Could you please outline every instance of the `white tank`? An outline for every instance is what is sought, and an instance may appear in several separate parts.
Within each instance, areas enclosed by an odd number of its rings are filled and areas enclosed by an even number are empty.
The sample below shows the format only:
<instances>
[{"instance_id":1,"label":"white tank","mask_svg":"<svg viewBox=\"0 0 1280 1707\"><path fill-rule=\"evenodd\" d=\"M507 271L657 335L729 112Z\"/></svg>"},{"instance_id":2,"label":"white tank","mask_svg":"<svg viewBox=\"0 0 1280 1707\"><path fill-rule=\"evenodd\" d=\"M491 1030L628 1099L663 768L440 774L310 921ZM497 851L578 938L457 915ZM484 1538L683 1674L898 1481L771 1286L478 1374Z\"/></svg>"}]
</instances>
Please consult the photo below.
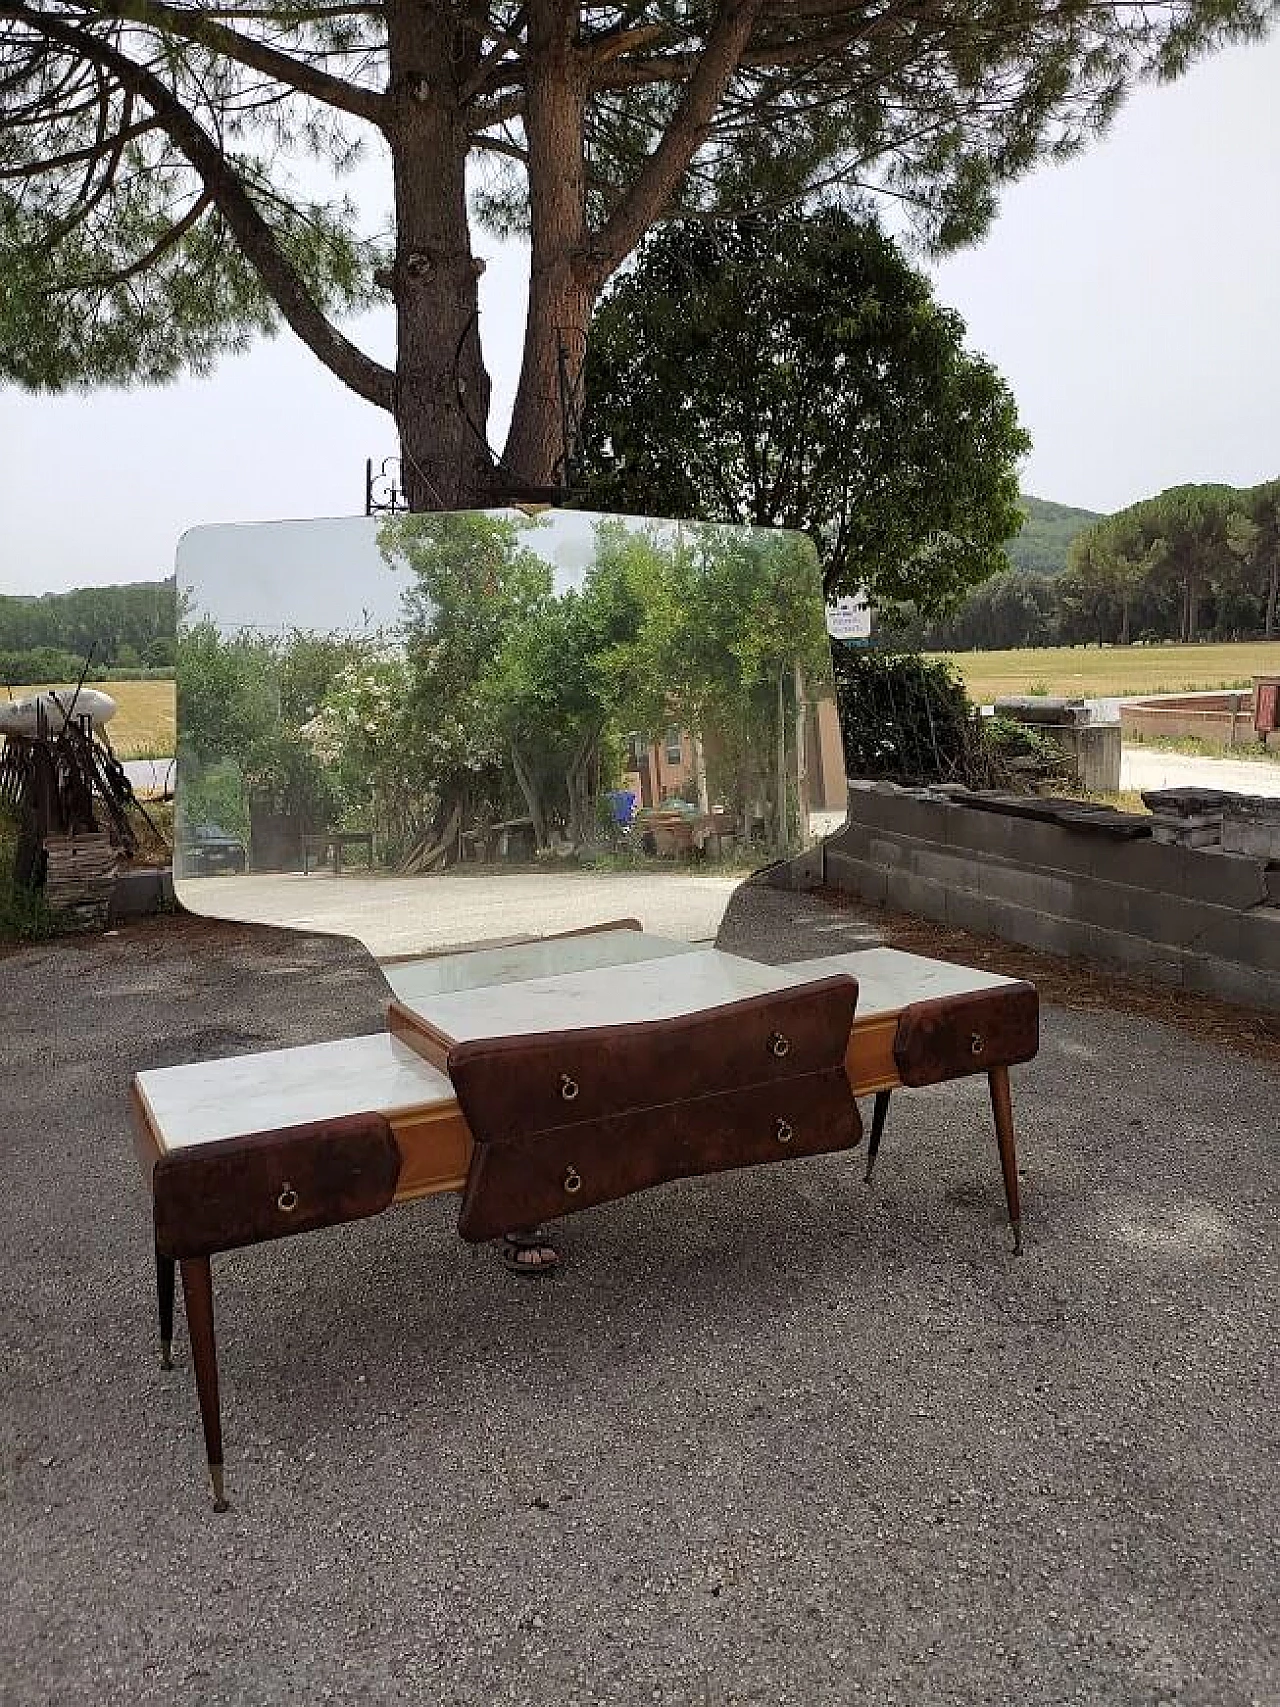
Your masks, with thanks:
<instances>
[{"instance_id":1,"label":"white tank","mask_svg":"<svg viewBox=\"0 0 1280 1707\"><path fill-rule=\"evenodd\" d=\"M0 700L0 735L12 734L34 738L38 732L39 709L43 708L49 732L57 733L63 728L67 709L71 709L73 718L88 716L95 726L102 727L116 715L117 705L111 696L97 689L82 688L78 696L74 696L74 689L52 690L11 702Z\"/></svg>"}]
</instances>

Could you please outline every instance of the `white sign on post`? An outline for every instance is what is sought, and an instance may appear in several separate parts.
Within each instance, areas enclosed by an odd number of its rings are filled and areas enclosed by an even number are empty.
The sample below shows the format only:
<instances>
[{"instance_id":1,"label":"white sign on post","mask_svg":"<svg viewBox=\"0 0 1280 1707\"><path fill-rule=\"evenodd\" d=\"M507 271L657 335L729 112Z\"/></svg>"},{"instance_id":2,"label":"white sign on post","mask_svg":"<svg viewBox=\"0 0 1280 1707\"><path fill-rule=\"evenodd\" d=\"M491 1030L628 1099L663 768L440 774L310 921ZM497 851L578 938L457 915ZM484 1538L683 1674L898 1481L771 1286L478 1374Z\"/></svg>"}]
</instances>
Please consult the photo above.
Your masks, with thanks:
<instances>
[{"instance_id":1,"label":"white sign on post","mask_svg":"<svg viewBox=\"0 0 1280 1707\"><path fill-rule=\"evenodd\" d=\"M869 643L871 632L871 609L866 589L861 589L858 593L829 600L826 605L826 625L828 634L834 639L849 642Z\"/></svg>"}]
</instances>

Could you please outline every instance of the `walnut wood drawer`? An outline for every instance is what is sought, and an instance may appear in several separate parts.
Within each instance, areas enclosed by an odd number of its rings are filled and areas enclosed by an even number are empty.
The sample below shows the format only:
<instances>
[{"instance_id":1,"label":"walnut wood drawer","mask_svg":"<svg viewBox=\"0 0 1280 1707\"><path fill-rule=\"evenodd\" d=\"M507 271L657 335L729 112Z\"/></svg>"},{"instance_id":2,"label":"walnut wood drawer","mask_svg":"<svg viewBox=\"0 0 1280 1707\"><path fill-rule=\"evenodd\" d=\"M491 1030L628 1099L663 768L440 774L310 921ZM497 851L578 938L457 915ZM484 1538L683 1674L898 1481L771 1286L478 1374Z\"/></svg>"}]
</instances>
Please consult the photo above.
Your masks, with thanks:
<instances>
[{"instance_id":1,"label":"walnut wood drawer","mask_svg":"<svg viewBox=\"0 0 1280 1707\"><path fill-rule=\"evenodd\" d=\"M1033 984L1018 982L917 1003L907 1008L900 1017L894 1044L894 1058L902 1083L907 1086L927 1085L1029 1060L1038 1052L1038 994Z\"/></svg>"},{"instance_id":2,"label":"walnut wood drawer","mask_svg":"<svg viewBox=\"0 0 1280 1707\"><path fill-rule=\"evenodd\" d=\"M167 1153L156 1162L152 1176L156 1245L162 1255L182 1259L293 1235L374 1215L387 1208L394 1197L402 1159L389 1123L381 1114L364 1114L242 1136Z\"/></svg>"},{"instance_id":3,"label":"walnut wood drawer","mask_svg":"<svg viewBox=\"0 0 1280 1707\"><path fill-rule=\"evenodd\" d=\"M476 1241L618 1198L667 1180L852 1147L862 1132L845 1065L857 994L855 980L837 977L674 1019L460 1044L450 1053L449 1072L475 1142L459 1224L462 1237Z\"/></svg>"}]
</instances>

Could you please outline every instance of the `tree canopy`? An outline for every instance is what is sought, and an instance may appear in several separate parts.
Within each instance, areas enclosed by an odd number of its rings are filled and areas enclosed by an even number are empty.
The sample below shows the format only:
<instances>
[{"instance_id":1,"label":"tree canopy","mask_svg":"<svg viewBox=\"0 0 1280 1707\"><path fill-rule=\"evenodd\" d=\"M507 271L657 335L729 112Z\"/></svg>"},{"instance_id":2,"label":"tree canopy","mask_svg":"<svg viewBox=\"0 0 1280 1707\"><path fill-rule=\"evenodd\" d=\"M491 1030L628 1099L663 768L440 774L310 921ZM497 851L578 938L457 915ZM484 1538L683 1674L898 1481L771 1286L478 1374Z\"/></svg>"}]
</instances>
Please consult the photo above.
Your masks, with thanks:
<instances>
[{"instance_id":1,"label":"tree canopy","mask_svg":"<svg viewBox=\"0 0 1280 1707\"><path fill-rule=\"evenodd\" d=\"M1135 613L1141 630L1169 633L1188 643L1200 637L1207 602L1212 601L1212 627L1230 635L1262 630L1268 639L1275 634L1280 587L1280 481L1241 492L1225 485L1186 485L1172 488L1108 517L1075 538L1060 589L1062 603L1084 638L1116 638L1123 644L1133 637Z\"/></svg>"},{"instance_id":2,"label":"tree canopy","mask_svg":"<svg viewBox=\"0 0 1280 1707\"><path fill-rule=\"evenodd\" d=\"M78 677L92 654L89 679L102 679L107 669L173 668L175 649L175 587L170 580L85 588L37 597L0 596L0 684L40 683Z\"/></svg>"},{"instance_id":3,"label":"tree canopy","mask_svg":"<svg viewBox=\"0 0 1280 1707\"><path fill-rule=\"evenodd\" d=\"M1274 639L1280 631L1280 479L1243 489L1214 484L1175 487L1097 520L1072 538L1065 570L1055 577L1020 571L999 575L976 590L958 611L940 621L908 621L897 624L898 639L941 649L994 648L1083 643L1124 644L1135 640Z\"/></svg>"},{"instance_id":4,"label":"tree canopy","mask_svg":"<svg viewBox=\"0 0 1280 1707\"><path fill-rule=\"evenodd\" d=\"M797 757L788 729L803 706L807 687L830 669L812 548L802 536L701 526L643 528L607 519L596 524L592 556L579 584L555 592L551 568L527 543L531 523L472 514L399 516L382 528L379 544L388 563L411 571L402 632L404 690L379 727L377 744L411 766L433 811L416 857L427 865L488 822L527 812L540 850L550 846L553 829L576 846L593 840L598 799L621 775L623 746L637 735L647 742L674 723L689 732L701 753L702 783L744 818L750 801L766 795L773 801L775 842L785 846L796 825L787 754Z\"/></svg>"},{"instance_id":5,"label":"tree canopy","mask_svg":"<svg viewBox=\"0 0 1280 1707\"><path fill-rule=\"evenodd\" d=\"M31 387L152 381L208 365L284 322L344 384L396 418L408 497L416 510L546 492L565 483L564 404L576 396L590 313L601 290L653 225L676 214L714 220L764 208L891 196L910 212L924 241L952 246L977 236L991 219L998 187L1046 156L1068 153L1107 122L1136 79L1177 76L1197 54L1265 30L1277 0L1156 0L1142 6L1058 0L993 0L985 6L916 0L725 0L584 4L577 0L323 0L278 0L237 8L216 0L17 0L0 4L0 375ZM480 342L473 222L529 234L531 277L522 370L508 440L500 459L487 445L490 386ZM389 230L344 199L341 175L369 147L388 163ZM395 307L397 347L392 367L355 345L341 317L385 292Z\"/></svg>"},{"instance_id":6,"label":"tree canopy","mask_svg":"<svg viewBox=\"0 0 1280 1707\"><path fill-rule=\"evenodd\" d=\"M1016 461L1030 446L1008 389L990 364L964 348L964 322L936 302L928 282L874 223L828 208L808 219L776 215L717 227L670 227L648 238L635 266L619 279L595 316L588 350L583 499L594 506L804 529L820 547L828 589L850 591L865 586L880 606L910 601L929 612L955 604L970 587L1007 564L1000 544L1020 526Z\"/></svg>"}]
</instances>

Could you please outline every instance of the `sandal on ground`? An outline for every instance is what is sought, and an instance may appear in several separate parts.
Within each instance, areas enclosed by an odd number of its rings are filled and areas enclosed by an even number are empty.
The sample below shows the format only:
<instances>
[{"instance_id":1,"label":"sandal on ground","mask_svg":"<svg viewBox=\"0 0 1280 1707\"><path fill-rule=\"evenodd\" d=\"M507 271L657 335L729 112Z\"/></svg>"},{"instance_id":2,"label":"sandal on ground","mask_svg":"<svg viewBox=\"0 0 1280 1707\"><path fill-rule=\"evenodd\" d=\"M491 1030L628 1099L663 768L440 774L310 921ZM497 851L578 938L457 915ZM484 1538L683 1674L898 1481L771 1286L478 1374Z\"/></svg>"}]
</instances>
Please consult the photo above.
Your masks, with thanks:
<instances>
[{"instance_id":1,"label":"sandal on ground","mask_svg":"<svg viewBox=\"0 0 1280 1707\"><path fill-rule=\"evenodd\" d=\"M543 1229L535 1228L531 1230L512 1231L504 1236L500 1259L509 1272L523 1276L545 1276L555 1272L561 1264L560 1254Z\"/></svg>"}]
</instances>

